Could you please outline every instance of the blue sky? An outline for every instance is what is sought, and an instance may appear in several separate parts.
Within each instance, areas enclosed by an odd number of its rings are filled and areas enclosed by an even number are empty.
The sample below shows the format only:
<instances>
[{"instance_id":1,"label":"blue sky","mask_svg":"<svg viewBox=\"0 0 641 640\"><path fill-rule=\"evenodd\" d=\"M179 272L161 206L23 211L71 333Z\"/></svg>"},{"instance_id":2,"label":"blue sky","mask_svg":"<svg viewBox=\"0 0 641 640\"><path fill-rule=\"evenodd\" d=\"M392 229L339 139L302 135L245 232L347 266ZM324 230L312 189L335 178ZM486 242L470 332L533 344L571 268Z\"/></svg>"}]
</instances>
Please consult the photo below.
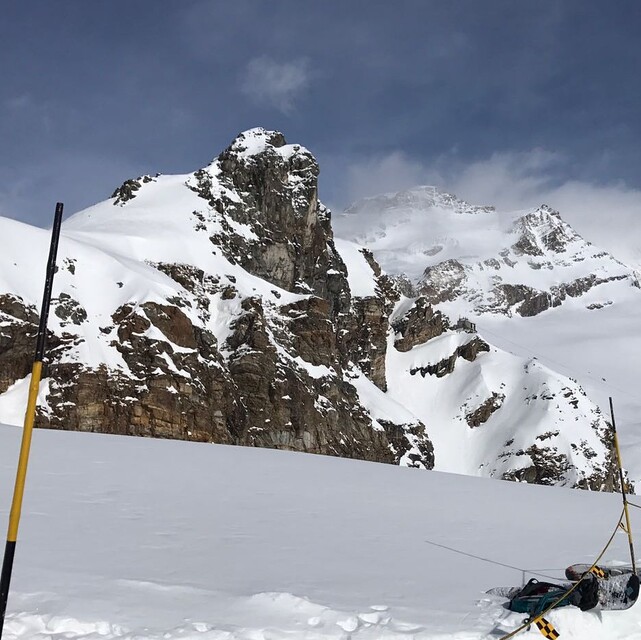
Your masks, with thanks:
<instances>
[{"instance_id":1,"label":"blue sky","mask_svg":"<svg viewBox=\"0 0 641 640\"><path fill-rule=\"evenodd\" d=\"M559 193L576 198L613 197L626 211L640 205L641 5L638 1L467 0L378 2L373 0L275 1L147 1L26 0L4 4L0 30L0 144L0 214L47 227L57 200L64 200L68 214L107 197L124 179L146 173L186 173L206 164L242 130L255 126L280 129L290 142L305 144L321 163L321 198L337 210L356 198L429 181L482 204L516 206Z\"/></svg>"}]
</instances>

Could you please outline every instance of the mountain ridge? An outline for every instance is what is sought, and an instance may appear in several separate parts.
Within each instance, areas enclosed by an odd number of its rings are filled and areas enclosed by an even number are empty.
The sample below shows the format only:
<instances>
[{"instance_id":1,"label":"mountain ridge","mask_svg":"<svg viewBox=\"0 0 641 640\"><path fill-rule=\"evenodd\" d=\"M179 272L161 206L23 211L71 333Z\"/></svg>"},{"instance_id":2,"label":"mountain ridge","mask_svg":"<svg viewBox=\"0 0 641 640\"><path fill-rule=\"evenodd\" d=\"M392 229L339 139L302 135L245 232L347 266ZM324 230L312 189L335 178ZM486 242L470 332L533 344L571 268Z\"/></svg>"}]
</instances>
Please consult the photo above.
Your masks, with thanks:
<instances>
[{"instance_id":1,"label":"mountain ridge","mask_svg":"<svg viewBox=\"0 0 641 640\"><path fill-rule=\"evenodd\" d=\"M497 350L473 329L434 310L424 295L404 296L367 248L334 239L329 210L318 200L318 164L302 145L288 145L282 134L258 128L241 133L210 165L189 174L146 176L122 183L111 199L72 216L63 225L50 335L49 375L44 380L38 426L145 435L289 449L534 482L611 490L614 470L610 426L577 384L542 367ZM4 276L0 279L0 420L11 423L28 382L28 343L34 329L35 275L27 286ZM28 268L22 255L9 256L0 273L11 273L11 259L21 272ZM17 245L33 242L29 229L11 231ZM467 452L457 462L456 447ZM510 372L505 380L495 371Z\"/></svg>"},{"instance_id":2,"label":"mountain ridge","mask_svg":"<svg viewBox=\"0 0 641 640\"><path fill-rule=\"evenodd\" d=\"M533 359L580 382L599 406L608 411L608 396L615 396L625 460L633 460L636 480L641 477L636 450L638 444L635 433L640 407L634 382L641 373L637 355L641 350L636 328L641 309L638 271L584 239L550 206L542 205L509 213L482 206L476 216L461 216L440 203L421 201L425 186L407 191L364 199L350 206L344 214L333 217L337 233L366 245L407 296L423 295L440 311L451 318L466 317L488 341L529 361ZM409 236L415 246L404 247Z\"/></svg>"}]
</instances>

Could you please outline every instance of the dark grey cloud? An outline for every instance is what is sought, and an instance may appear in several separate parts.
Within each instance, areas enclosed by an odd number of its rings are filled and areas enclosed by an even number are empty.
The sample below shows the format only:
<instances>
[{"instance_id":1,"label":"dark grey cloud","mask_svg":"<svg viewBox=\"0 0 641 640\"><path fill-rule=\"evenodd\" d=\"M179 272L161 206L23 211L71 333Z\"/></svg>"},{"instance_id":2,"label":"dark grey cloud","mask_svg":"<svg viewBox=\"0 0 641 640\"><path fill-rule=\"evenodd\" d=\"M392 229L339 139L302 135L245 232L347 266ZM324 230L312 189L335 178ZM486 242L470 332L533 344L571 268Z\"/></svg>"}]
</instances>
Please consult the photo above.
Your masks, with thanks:
<instances>
[{"instance_id":1,"label":"dark grey cloud","mask_svg":"<svg viewBox=\"0 0 641 640\"><path fill-rule=\"evenodd\" d=\"M570 182L638 189L641 87L637 79L641 55L638 33L641 9L635 0L608 5L597 0L542 0L533 4L505 0L476 0L373 2L366 0L311 2L243 0L183 0L178 3L114 0L107 2L33 0L5 5L0 26L0 58L3 73L0 88L0 213L44 225L56 200L64 199L70 212L107 197L123 179L144 173L190 171L208 162L241 130L258 125L282 130L288 139L308 146L321 160L321 196L339 208L369 185L389 187L432 175L457 184L468 168L490 162L493 157L523 158L537 149L560 160L545 174L557 187Z\"/></svg>"}]
</instances>

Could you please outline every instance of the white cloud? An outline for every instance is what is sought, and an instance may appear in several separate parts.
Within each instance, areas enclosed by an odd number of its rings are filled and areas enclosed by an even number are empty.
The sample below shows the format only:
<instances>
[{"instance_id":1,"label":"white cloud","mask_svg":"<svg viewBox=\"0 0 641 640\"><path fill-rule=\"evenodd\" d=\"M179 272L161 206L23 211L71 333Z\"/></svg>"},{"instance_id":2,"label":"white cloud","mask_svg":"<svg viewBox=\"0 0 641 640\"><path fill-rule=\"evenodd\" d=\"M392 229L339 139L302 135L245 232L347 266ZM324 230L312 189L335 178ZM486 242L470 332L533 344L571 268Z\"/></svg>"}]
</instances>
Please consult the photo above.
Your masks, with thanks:
<instances>
[{"instance_id":1,"label":"white cloud","mask_svg":"<svg viewBox=\"0 0 641 640\"><path fill-rule=\"evenodd\" d=\"M558 180L565 159L560 155L540 148L525 152L497 153L486 159L465 165L453 161L445 157L430 165L424 164L397 151L384 156L355 163L348 168L346 194L349 201L389 191L396 191L423 184L433 185L450 192L474 204L494 206L503 211L512 211L534 207L545 203L560 211L562 217L590 242L611 252L615 257L636 267L641 268L641 234L634 232L641 223L641 191L630 188L623 183L598 184L575 180Z\"/></svg>"},{"instance_id":2,"label":"white cloud","mask_svg":"<svg viewBox=\"0 0 641 640\"><path fill-rule=\"evenodd\" d=\"M241 84L241 89L243 93L259 104L265 104L286 113L292 112L295 102L309 86L310 75L308 62L303 58L288 62L280 63L266 56L251 59L246 68Z\"/></svg>"},{"instance_id":3,"label":"white cloud","mask_svg":"<svg viewBox=\"0 0 641 640\"><path fill-rule=\"evenodd\" d=\"M536 149L528 152L512 153L496 153L487 159L466 165L448 168L446 180L449 189L458 195L475 203L493 205L500 209L513 210L539 204L540 194L548 191L554 179L554 170L561 161L560 156L541 149Z\"/></svg>"},{"instance_id":4,"label":"white cloud","mask_svg":"<svg viewBox=\"0 0 641 640\"><path fill-rule=\"evenodd\" d=\"M515 210L533 207L545 203L560 211L562 217L589 241L608 250L620 259L636 266L641 266L641 237L629 230L636 229L641 221L641 191L630 188L623 183L599 184L575 180L559 181L558 176L561 156L540 150L527 152L498 154L485 161L476 162L464 168L451 177L446 187L461 197L474 203L495 205L499 210Z\"/></svg>"},{"instance_id":5,"label":"white cloud","mask_svg":"<svg viewBox=\"0 0 641 640\"><path fill-rule=\"evenodd\" d=\"M388 192L400 191L425 183L427 172L426 167L419 162L412 159L402 152L396 151L386 155L373 157L365 161L350 165L347 169L347 201L352 202L361 198Z\"/></svg>"}]
</instances>

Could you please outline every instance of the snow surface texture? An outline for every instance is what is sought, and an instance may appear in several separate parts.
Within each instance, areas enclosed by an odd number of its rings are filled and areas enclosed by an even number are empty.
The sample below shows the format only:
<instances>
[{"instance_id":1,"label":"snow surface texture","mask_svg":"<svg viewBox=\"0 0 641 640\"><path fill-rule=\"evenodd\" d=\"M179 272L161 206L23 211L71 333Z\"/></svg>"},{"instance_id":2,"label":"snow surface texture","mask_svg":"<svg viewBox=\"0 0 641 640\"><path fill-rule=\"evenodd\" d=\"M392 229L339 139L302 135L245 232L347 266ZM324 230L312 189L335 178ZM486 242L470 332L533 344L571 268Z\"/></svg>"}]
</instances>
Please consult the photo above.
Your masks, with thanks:
<instances>
[{"instance_id":1,"label":"snow surface texture","mask_svg":"<svg viewBox=\"0 0 641 640\"><path fill-rule=\"evenodd\" d=\"M497 638L519 625L524 615L505 611L502 598L484 593L492 587L521 584L537 572L560 580L568 563L591 563L611 533L621 509L619 496L482 479L325 457L247 448L69 432L35 431L4 638L8 640L96 639L207 640L439 639L474 640ZM592 611L583 613L571 606L548 615L564 640L641 639L641 610L638 605L625 612ZM20 428L0 426L0 528L6 525L21 433ZM604 559L612 564L627 562L627 537L621 532ZM639 510L632 511L634 531L640 530ZM541 638L534 628L518 637Z\"/></svg>"},{"instance_id":2,"label":"snow surface texture","mask_svg":"<svg viewBox=\"0 0 641 640\"><path fill-rule=\"evenodd\" d=\"M425 270L430 268L429 284L439 283L443 291L449 286L452 294L435 306L455 321L461 316L473 320L480 335L493 346L514 354L526 362L537 363L577 381L609 419L608 396L613 397L625 464L633 481L641 482L640 401L637 382L641 379L641 292L636 271L580 237L557 213L544 205L536 209L514 212L496 211L493 207L473 206L432 187L418 187L412 190L369 198L355 203L344 214L333 217L336 234L369 247L384 270L391 274L404 274L420 289ZM556 305L531 317L523 317L498 295L503 285L525 286L551 295L544 304ZM587 290L564 294L564 287L573 283L590 284ZM439 451L437 434L434 450Z\"/></svg>"}]
</instances>

